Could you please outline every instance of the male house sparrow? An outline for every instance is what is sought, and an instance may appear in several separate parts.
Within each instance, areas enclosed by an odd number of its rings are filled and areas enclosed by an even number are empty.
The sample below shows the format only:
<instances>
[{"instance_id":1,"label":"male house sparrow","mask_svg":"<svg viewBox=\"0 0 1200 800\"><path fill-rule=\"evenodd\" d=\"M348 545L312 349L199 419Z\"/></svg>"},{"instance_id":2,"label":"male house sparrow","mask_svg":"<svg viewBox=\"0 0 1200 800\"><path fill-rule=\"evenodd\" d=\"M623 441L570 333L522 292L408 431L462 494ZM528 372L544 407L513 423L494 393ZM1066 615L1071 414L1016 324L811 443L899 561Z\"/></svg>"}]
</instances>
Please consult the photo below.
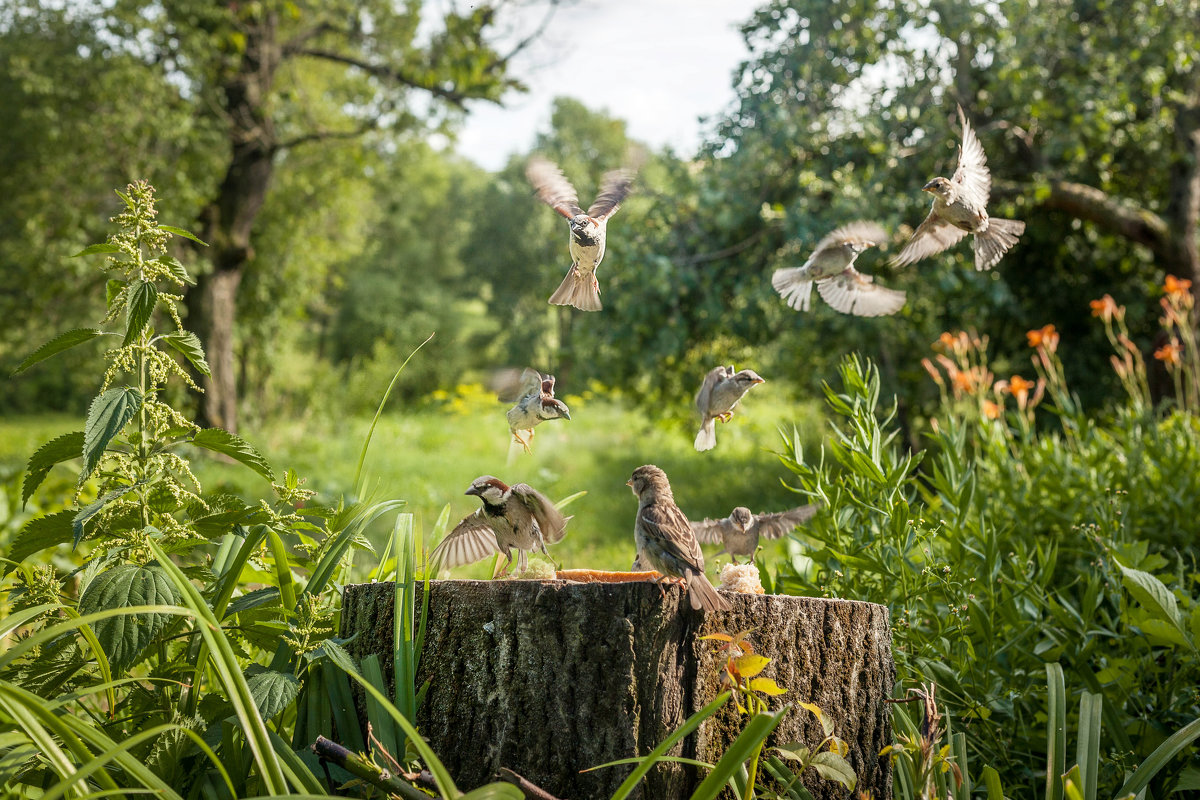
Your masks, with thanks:
<instances>
[{"instance_id":1,"label":"male house sparrow","mask_svg":"<svg viewBox=\"0 0 1200 800\"><path fill-rule=\"evenodd\" d=\"M525 452L529 453L535 427L543 421L562 418L569 421L571 417L568 407L554 396L555 379L553 375L544 375L534 368L526 368L520 375L519 379L515 379L515 370L503 372L494 379L499 399L504 402L515 402L514 406L507 412L506 417L515 442L521 445Z\"/></svg>"},{"instance_id":2,"label":"male house sparrow","mask_svg":"<svg viewBox=\"0 0 1200 800\"><path fill-rule=\"evenodd\" d=\"M959 105L958 112L964 139L959 149L958 165L952 179L937 176L923 187L923 191L930 192L935 197L930 213L918 227L910 240L891 262L895 266L904 266L940 252L959 242L968 233L974 234L975 265L977 270L991 269L1016 242L1025 229L1025 223L1017 220L989 218L986 207L989 198L991 181L983 149Z\"/></svg>"},{"instance_id":3,"label":"male house sparrow","mask_svg":"<svg viewBox=\"0 0 1200 800\"><path fill-rule=\"evenodd\" d=\"M773 274L772 285L792 309L808 311L813 281L817 283L818 292L831 307L842 313L871 317L895 313L905 304L906 292L884 288L874 283L872 277L860 273L852 266L861 252L887 239L887 234L876 222L856 221L838 228L820 240L808 260L800 267L778 269Z\"/></svg>"},{"instance_id":4,"label":"male house sparrow","mask_svg":"<svg viewBox=\"0 0 1200 800\"><path fill-rule=\"evenodd\" d=\"M598 196L585 214L579 206L576 190L551 161L535 156L527 165L526 176L535 189L540 200L568 219L570 231L569 248L572 264L561 284L548 300L550 304L571 306L584 311L601 311L600 292L595 272L605 255L607 221L618 209L622 201L631 191L634 173L630 168L610 171L603 175Z\"/></svg>"},{"instance_id":5,"label":"male house sparrow","mask_svg":"<svg viewBox=\"0 0 1200 800\"><path fill-rule=\"evenodd\" d=\"M635 540L638 554L635 558L635 566L648 566L661 573L664 578L672 578L686 586L692 608L709 611L728 610L732 607L715 589L704 574L704 560L702 551L685 514L676 506L667 475L655 465L645 465L636 469L627 483L638 498L639 506L635 522Z\"/></svg>"},{"instance_id":6,"label":"male house sparrow","mask_svg":"<svg viewBox=\"0 0 1200 800\"><path fill-rule=\"evenodd\" d=\"M766 381L752 370L745 369L735 374L732 367L718 366L707 374L695 399L696 407L701 419L701 425L694 443L696 451L708 451L716 445L715 424L716 419L726 422L732 417L734 408L750 388Z\"/></svg>"},{"instance_id":7,"label":"male house sparrow","mask_svg":"<svg viewBox=\"0 0 1200 800\"><path fill-rule=\"evenodd\" d=\"M747 507L736 507L727 518L717 520L705 519L701 522L691 521L690 525L700 543L723 544L722 553L727 553L736 565L739 554L752 559L761 537L771 540L778 539L812 518L820 508L820 504L812 504L781 512L754 515Z\"/></svg>"},{"instance_id":8,"label":"male house sparrow","mask_svg":"<svg viewBox=\"0 0 1200 800\"><path fill-rule=\"evenodd\" d=\"M481 508L461 521L430 554L430 560L441 568L452 568L477 561L493 553L502 552L507 560L500 573L504 576L512 562L511 549L518 550L518 569L524 571L528 563L528 551L536 549L547 555L546 544L555 544L564 538L567 520L547 497L524 483L508 486L492 475L476 477L464 494L478 496L482 502Z\"/></svg>"}]
</instances>

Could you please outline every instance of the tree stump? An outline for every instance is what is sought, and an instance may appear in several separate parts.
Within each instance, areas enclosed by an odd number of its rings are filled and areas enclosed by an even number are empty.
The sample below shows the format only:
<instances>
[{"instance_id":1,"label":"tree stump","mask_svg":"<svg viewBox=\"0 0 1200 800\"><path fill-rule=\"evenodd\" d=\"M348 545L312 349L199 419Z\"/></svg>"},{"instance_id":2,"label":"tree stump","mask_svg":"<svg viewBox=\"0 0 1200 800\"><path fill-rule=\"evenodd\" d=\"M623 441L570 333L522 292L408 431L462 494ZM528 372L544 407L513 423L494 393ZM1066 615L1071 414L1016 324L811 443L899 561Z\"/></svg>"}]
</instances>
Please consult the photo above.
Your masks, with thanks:
<instances>
[{"instance_id":1,"label":"tree stump","mask_svg":"<svg viewBox=\"0 0 1200 800\"><path fill-rule=\"evenodd\" d=\"M886 699L890 694L895 676L888 611L882 606L856 601L724 593L734 609L711 615L692 610L680 588L668 587L665 601L653 583L578 583L560 580L434 581L419 679L431 682L418 716L418 727L464 790L489 782L502 766L515 771L562 799L606 800L633 768L625 765L582 774L578 771L613 760L645 755L720 692L724 655L699 635L754 630L749 640L758 653L773 659L764 672L788 692L771 703L816 703L835 724L835 733L850 745L848 759L859 777L859 787L880 800L892 797L891 761L877 754L892 741ZM379 583L345 587L341 635L358 635L348 648L358 658L377 653L391 674L393 584ZM746 722L730 703L669 753L715 763ZM687 798L703 778L703 769L660 763L632 796L656 800ZM789 713L767 744L799 742L814 748L824 736L815 715L798 708ZM809 773L804 782L817 798L846 798L845 788Z\"/></svg>"}]
</instances>

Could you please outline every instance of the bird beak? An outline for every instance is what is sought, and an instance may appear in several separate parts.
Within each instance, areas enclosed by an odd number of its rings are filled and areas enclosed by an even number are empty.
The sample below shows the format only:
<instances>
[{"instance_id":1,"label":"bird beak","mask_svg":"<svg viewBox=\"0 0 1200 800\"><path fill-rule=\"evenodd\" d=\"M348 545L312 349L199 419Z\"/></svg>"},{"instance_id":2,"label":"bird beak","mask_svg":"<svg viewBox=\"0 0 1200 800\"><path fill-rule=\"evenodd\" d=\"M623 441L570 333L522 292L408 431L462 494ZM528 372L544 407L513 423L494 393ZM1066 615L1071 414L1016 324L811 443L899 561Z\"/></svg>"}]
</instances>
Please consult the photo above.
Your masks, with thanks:
<instances>
[{"instance_id":1,"label":"bird beak","mask_svg":"<svg viewBox=\"0 0 1200 800\"><path fill-rule=\"evenodd\" d=\"M564 409L562 412L563 418L564 418L569 421L571 420L570 412Z\"/></svg>"},{"instance_id":2,"label":"bird beak","mask_svg":"<svg viewBox=\"0 0 1200 800\"><path fill-rule=\"evenodd\" d=\"M753 385L764 383L766 382L765 379L759 378L757 378L753 380Z\"/></svg>"},{"instance_id":3,"label":"bird beak","mask_svg":"<svg viewBox=\"0 0 1200 800\"><path fill-rule=\"evenodd\" d=\"M633 480L631 479L627 481L625 485L632 489L633 487Z\"/></svg>"},{"instance_id":4,"label":"bird beak","mask_svg":"<svg viewBox=\"0 0 1200 800\"><path fill-rule=\"evenodd\" d=\"M468 496L472 495L479 496L479 491L473 486L467 489L463 494Z\"/></svg>"},{"instance_id":5,"label":"bird beak","mask_svg":"<svg viewBox=\"0 0 1200 800\"><path fill-rule=\"evenodd\" d=\"M934 180L926 184L921 191L933 193L933 189L937 182L938 181Z\"/></svg>"}]
</instances>

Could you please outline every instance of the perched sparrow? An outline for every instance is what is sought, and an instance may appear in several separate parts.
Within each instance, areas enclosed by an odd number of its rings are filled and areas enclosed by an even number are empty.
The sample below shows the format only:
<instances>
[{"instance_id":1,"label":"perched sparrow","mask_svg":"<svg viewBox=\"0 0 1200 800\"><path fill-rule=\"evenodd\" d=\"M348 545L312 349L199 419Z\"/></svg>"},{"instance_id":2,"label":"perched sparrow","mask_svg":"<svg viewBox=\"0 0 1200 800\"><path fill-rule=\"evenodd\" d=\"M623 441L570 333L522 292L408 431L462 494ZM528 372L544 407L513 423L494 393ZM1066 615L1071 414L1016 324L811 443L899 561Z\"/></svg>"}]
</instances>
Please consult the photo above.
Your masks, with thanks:
<instances>
[{"instance_id":1,"label":"perched sparrow","mask_svg":"<svg viewBox=\"0 0 1200 800\"><path fill-rule=\"evenodd\" d=\"M936 177L922 188L935 196L931 212L917 229L909 242L890 263L895 266L904 266L940 252L956 244L968 233L974 234L975 265L977 270L991 269L1016 242L1025 229L1025 223L1017 220L989 218L986 208L990 192L991 179L982 147L959 105L958 113L963 133L963 141L959 149L959 161L953 178Z\"/></svg>"},{"instance_id":2,"label":"perched sparrow","mask_svg":"<svg viewBox=\"0 0 1200 800\"><path fill-rule=\"evenodd\" d=\"M685 514L676 506L666 474L656 466L646 465L636 469L627 484L638 498L639 506L635 522L635 538L638 555L635 559L635 566L651 567L661 573L664 579L674 579L686 586L692 608L713 611L730 609L729 603L719 595L705 575L703 554Z\"/></svg>"},{"instance_id":3,"label":"perched sparrow","mask_svg":"<svg viewBox=\"0 0 1200 800\"><path fill-rule=\"evenodd\" d=\"M631 191L634 173L631 169L619 169L603 174L599 195L585 214L579 206L576 190L553 163L541 157L534 157L526 167L526 176L536 190L540 200L568 219L570 231L569 250L573 262L561 284L548 300L550 304L571 306L584 311L597 311L601 309L600 292L595 272L605 255L607 221L618 209L622 201Z\"/></svg>"},{"instance_id":4,"label":"perched sparrow","mask_svg":"<svg viewBox=\"0 0 1200 800\"><path fill-rule=\"evenodd\" d=\"M733 415L733 410L744 395L752 386L766 382L752 370L745 369L735 374L732 367L719 366L707 374L695 399L697 409L701 418L701 426L695 439L694 446L697 451L711 450L716 445L715 420L719 418L723 422L727 422Z\"/></svg>"},{"instance_id":5,"label":"perched sparrow","mask_svg":"<svg viewBox=\"0 0 1200 800\"><path fill-rule=\"evenodd\" d=\"M883 288L874 283L872 277L860 273L852 266L860 253L886 239L888 234L874 222L857 221L838 228L819 241L809 259L801 267L778 269L773 274L772 285L793 309L808 311L813 281L817 283L818 292L827 303L839 312L870 317L893 314L905 304L906 292Z\"/></svg>"},{"instance_id":6,"label":"perched sparrow","mask_svg":"<svg viewBox=\"0 0 1200 800\"><path fill-rule=\"evenodd\" d=\"M518 569L524 571L528 562L527 552L536 549L547 555L546 544L555 544L564 538L567 521L550 500L527 484L519 483L510 487L492 475L476 477L464 494L478 496L482 502L481 508L461 521L430 554L430 560L441 568L450 568L474 562L496 552L504 554L507 560L500 574L505 574L512 561L511 549L518 549Z\"/></svg>"},{"instance_id":7,"label":"perched sparrow","mask_svg":"<svg viewBox=\"0 0 1200 800\"><path fill-rule=\"evenodd\" d=\"M727 518L716 520L706 519L701 522L689 522L693 531L700 543L724 545L723 553L729 554L733 563L737 564L737 556L742 555L752 559L760 537L771 540L778 539L809 520L820 508L820 504L812 504L783 512L754 515L747 507L736 507Z\"/></svg>"},{"instance_id":8,"label":"perched sparrow","mask_svg":"<svg viewBox=\"0 0 1200 800\"><path fill-rule=\"evenodd\" d=\"M554 375L544 375L532 368L526 368L520 375L519 379L515 379L515 370L503 372L494 379L499 399L504 402L515 402L514 406L508 411L506 417L515 442L521 445L525 452L529 453L535 427L543 421L562 418L568 420L572 419L568 407L554 396Z\"/></svg>"}]
</instances>

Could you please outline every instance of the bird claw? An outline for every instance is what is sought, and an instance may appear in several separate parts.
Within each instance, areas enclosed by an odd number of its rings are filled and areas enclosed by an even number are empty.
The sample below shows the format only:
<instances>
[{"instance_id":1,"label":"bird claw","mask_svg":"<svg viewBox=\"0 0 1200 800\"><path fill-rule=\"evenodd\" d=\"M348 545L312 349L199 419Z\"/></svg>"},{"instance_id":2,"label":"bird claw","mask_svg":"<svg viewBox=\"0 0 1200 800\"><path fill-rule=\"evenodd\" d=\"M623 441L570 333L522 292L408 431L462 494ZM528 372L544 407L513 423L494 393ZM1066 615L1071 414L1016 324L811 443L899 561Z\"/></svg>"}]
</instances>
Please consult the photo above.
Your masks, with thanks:
<instances>
[{"instance_id":1,"label":"bird claw","mask_svg":"<svg viewBox=\"0 0 1200 800\"><path fill-rule=\"evenodd\" d=\"M513 437L514 443L520 444L526 455L533 453L530 446L535 431L529 429L528 434L528 438L522 437L518 431L513 431Z\"/></svg>"}]
</instances>

